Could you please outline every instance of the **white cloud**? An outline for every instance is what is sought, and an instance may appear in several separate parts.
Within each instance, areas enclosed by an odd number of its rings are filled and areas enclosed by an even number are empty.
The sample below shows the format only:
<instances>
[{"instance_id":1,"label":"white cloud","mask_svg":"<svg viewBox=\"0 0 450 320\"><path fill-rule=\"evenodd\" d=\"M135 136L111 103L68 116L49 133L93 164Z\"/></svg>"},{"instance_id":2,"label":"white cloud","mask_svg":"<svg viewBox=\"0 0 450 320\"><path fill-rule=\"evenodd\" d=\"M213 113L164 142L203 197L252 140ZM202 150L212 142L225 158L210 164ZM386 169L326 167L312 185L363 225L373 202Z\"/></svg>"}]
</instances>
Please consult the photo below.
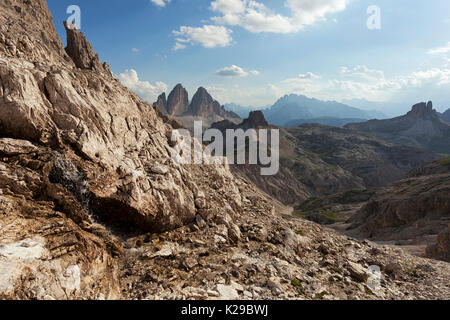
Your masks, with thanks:
<instances>
[{"instance_id":1,"label":"white cloud","mask_svg":"<svg viewBox=\"0 0 450 320\"><path fill-rule=\"evenodd\" d=\"M244 12L246 8L245 3L244 1L238 0L216 0L218 1L213 1L211 4L211 10L220 12L224 14L234 14Z\"/></svg>"},{"instance_id":2,"label":"white cloud","mask_svg":"<svg viewBox=\"0 0 450 320\"><path fill-rule=\"evenodd\" d=\"M172 1L170 0L149 0L154 4L158 6L163 7L164 7Z\"/></svg>"},{"instance_id":3,"label":"white cloud","mask_svg":"<svg viewBox=\"0 0 450 320\"><path fill-rule=\"evenodd\" d=\"M274 33L289 33L296 32L325 18L329 14L345 10L350 0L286 0L284 4L289 10L291 14L287 16L273 12L267 8L264 4L253 0L216 0L211 3L211 10L222 14L211 19L218 24L236 26L238 25L253 33L269 32Z\"/></svg>"},{"instance_id":4,"label":"white cloud","mask_svg":"<svg viewBox=\"0 0 450 320\"><path fill-rule=\"evenodd\" d=\"M232 30L229 29L223 26L205 25L202 27L195 28L193 27L181 26L178 31L173 31L173 35L177 36L175 45L174 50L184 49L188 43L193 45L197 44L201 45L206 48L225 47L231 44L232 40L233 40L231 36Z\"/></svg>"},{"instance_id":5,"label":"white cloud","mask_svg":"<svg viewBox=\"0 0 450 320\"><path fill-rule=\"evenodd\" d=\"M326 78L315 76L306 76L310 73L282 81L280 85L282 92L303 94L327 100L358 99L364 99L374 101L381 101L396 100L399 96L403 99L409 95L409 99L420 99L420 95L425 91L431 95L431 90L439 90L440 87L450 84L450 69L445 69L435 68L414 72L408 75L387 78L382 70L371 69L363 65L352 67L341 67L337 75Z\"/></svg>"},{"instance_id":6,"label":"white cloud","mask_svg":"<svg viewBox=\"0 0 450 320\"><path fill-rule=\"evenodd\" d=\"M434 48L429 50L428 53L429 54L443 54L450 53L450 41L446 46Z\"/></svg>"},{"instance_id":7,"label":"white cloud","mask_svg":"<svg viewBox=\"0 0 450 320\"><path fill-rule=\"evenodd\" d=\"M296 77L283 80L276 83L269 84L262 88L241 88L237 86L230 88L211 87L220 102L233 102L245 105L266 105L275 101L286 94L301 94L323 100L335 100L339 101L355 99L362 99L370 101L407 101L414 102L428 99L441 100L448 100L447 92L450 88L450 69L446 67L421 70L404 75L389 77L381 70L372 69L364 65L348 67L341 67L334 73L326 76L308 72L300 74Z\"/></svg>"},{"instance_id":8,"label":"white cloud","mask_svg":"<svg viewBox=\"0 0 450 320\"><path fill-rule=\"evenodd\" d=\"M173 50L177 51L180 50L187 48L185 47L187 46L179 42L176 42L173 48Z\"/></svg>"},{"instance_id":9,"label":"white cloud","mask_svg":"<svg viewBox=\"0 0 450 320\"><path fill-rule=\"evenodd\" d=\"M137 73L134 69L129 69L131 70L126 70L122 73L118 75L118 79L120 80L123 85L127 87L138 95L143 99L149 102L154 102L161 93L167 91L167 85L162 82L156 82L154 86L149 82L140 80Z\"/></svg>"},{"instance_id":10,"label":"white cloud","mask_svg":"<svg viewBox=\"0 0 450 320\"><path fill-rule=\"evenodd\" d=\"M134 53L138 53L140 50L137 48L133 48L130 50Z\"/></svg>"},{"instance_id":11,"label":"white cloud","mask_svg":"<svg viewBox=\"0 0 450 320\"><path fill-rule=\"evenodd\" d=\"M311 72L307 72L306 74L299 74L298 77L299 80L308 80L317 79L321 77Z\"/></svg>"},{"instance_id":12,"label":"white cloud","mask_svg":"<svg viewBox=\"0 0 450 320\"><path fill-rule=\"evenodd\" d=\"M254 75L259 75L259 71L258 70L254 70L246 71L242 68L238 66L234 65L231 65L231 66L223 68L217 71L216 72L215 74L219 76L226 77L245 77L251 74Z\"/></svg>"}]
</instances>

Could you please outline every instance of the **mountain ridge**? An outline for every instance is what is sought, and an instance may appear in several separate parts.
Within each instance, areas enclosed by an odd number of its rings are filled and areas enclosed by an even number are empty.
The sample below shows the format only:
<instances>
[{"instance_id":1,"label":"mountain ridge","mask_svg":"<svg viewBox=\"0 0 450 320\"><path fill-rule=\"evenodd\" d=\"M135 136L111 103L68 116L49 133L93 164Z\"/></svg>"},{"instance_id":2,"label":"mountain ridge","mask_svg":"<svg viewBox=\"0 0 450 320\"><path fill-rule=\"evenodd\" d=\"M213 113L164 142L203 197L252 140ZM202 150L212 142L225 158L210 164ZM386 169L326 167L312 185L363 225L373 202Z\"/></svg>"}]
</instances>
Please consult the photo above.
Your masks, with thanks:
<instances>
[{"instance_id":1,"label":"mountain ridge","mask_svg":"<svg viewBox=\"0 0 450 320\"><path fill-rule=\"evenodd\" d=\"M322 117L353 118L371 119L377 117L385 117L382 113L374 111L367 111L345 105L345 104L333 101L323 101L313 98L309 98L303 95L289 94L279 99L274 105L263 111L269 123L280 126L284 126L293 119L304 119Z\"/></svg>"},{"instance_id":2,"label":"mountain ridge","mask_svg":"<svg viewBox=\"0 0 450 320\"><path fill-rule=\"evenodd\" d=\"M376 136L384 140L396 143L420 148L439 153L450 154L450 125L439 118L437 112L433 108L432 101L426 103L424 102L414 105L411 110L405 115L391 119L379 120L371 120L367 122L349 124L345 126L347 128L362 131Z\"/></svg>"}]
</instances>

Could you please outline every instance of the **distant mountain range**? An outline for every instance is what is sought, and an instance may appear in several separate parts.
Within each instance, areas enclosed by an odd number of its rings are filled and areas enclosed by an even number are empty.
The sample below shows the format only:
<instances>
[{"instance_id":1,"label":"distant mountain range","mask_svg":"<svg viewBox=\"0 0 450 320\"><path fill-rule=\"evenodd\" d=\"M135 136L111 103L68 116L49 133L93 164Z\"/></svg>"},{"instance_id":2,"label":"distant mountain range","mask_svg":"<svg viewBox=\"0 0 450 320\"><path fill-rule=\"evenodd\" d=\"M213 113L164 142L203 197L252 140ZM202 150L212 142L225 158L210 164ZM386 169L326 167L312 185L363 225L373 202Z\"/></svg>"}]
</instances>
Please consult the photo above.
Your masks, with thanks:
<instances>
[{"instance_id":1,"label":"distant mountain range","mask_svg":"<svg viewBox=\"0 0 450 320\"><path fill-rule=\"evenodd\" d=\"M290 94L281 98L273 105L266 108L244 107L233 103L225 105L225 109L236 113L242 118L246 118L251 111L262 110L268 122L273 125L282 126L293 126L294 122L300 123L318 123L328 125L342 126L348 123L367 120L376 118L381 120L387 117L381 112L374 110L363 110L341 103L333 101L323 101L301 95ZM343 119L342 121L337 119Z\"/></svg>"},{"instance_id":2,"label":"distant mountain range","mask_svg":"<svg viewBox=\"0 0 450 320\"><path fill-rule=\"evenodd\" d=\"M324 117L343 118L373 119L386 117L383 113L376 111L367 111L356 108L334 101L323 101L301 95L290 94L292 95L287 95L278 100L273 106L268 109L264 110L265 117L270 124L281 126L285 126L289 122L296 119L307 119Z\"/></svg>"},{"instance_id":3,"label":"distant mountain range","mask_svg":"<svg viewBox=\"0 0 450 320\"><path fill-rule=\"evenodd\" d=\"M358 123L366 121L366 119L348 118L325 117L318 117L320 118L301 119L293 120L286 123L285 127L296 127L305 124L318 124L335 127L343 127L348 124L351 123Z\"/></svg>"},{"instance_id":4,"label":"distant mountain range","mask_svg":"<svg viewBox=\"0 0 450 320\"><path fill-rule=\"evenodd\" d=\"M355 123L346 125L346 128L352 129L370 134L389 142L415 147L438 153L450 154L450 124L440 119L437 112L433 108L432 102L425 103L423 102L413 106L411 111L404 116L383 120L373 120L362 123ZM447 111L445 114L448 115Z\"/></svg>"}]
</instances>

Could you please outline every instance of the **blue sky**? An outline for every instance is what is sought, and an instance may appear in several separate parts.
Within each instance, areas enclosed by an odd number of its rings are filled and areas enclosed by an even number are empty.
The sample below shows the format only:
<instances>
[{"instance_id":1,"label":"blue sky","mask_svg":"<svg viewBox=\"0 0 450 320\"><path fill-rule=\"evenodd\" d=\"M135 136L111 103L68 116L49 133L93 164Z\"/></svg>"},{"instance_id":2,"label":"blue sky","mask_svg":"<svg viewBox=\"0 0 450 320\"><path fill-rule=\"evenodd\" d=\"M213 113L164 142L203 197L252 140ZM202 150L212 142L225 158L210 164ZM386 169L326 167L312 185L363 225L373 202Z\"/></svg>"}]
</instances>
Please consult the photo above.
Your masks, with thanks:
<instances>
[{"instance_id":1,"label":"blue sky","mask_svg":"<svg viewBox=\"0 0 450 320\"><path fill-rule=\"evenodd\" d=\"M262 106L271 104L284 94L295 93L326 100L343 100L359 99L410 104L420 101L433 100L437 109L442 110L450 107L450 1L444 0L313 0L170 0L94 0L47 0L59 33L64 42L66 37L61 23L71 15L66 13L68 5L78 5L81 10L81 28L103 60L109 63L115 75L126 85L151 102L162 91L168 92L178 83L182 83L192 95L198 86L205 86L220 103L234 102L244 105ZM369 30L366 23L370 16L366 11L373 4L380 9L381 29Z\"/></svg>"}]
</instances>

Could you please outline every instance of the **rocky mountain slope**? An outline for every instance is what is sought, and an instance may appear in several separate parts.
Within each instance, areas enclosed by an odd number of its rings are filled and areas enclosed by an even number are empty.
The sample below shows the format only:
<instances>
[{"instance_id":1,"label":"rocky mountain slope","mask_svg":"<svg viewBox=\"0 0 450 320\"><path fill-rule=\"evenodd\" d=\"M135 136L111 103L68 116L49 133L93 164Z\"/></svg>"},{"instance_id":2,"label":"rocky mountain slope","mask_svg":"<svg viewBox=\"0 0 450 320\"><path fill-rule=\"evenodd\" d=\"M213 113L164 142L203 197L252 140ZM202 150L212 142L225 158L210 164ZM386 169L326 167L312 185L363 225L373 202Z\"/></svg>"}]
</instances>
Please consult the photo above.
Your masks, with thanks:
<instances>
[{"instance_id":1,"label":"rocky mountain slope","mask_svg":"<svg viewBox=\"0 0 450 320\"><path fill-rule=\"evenodd\" d=\"M448 238L448 225L450 221L450 186L450 159L444 159L423 165L411 171L404 179L382 188L361 190L353 190L340 194L324 197L311 198L296 207L295 215L324 224L328 225L349 235L376 241L406 246L410 250L420 255L448 261L450 257L449 252L450 242Z\"/></svg>"},{"instance_id":2,"label":"rocky mountain slope","mask_svg":"<svg viewBox=\"0 0 450 320\"><path fill-rule=\"evenodd\" d=\"M259 175L259 165L244 165L232 166L233 171L251 180L260 188L284 203L289 204L301 203L311 196L318 196L329 195L357 188L368 188L384 186L403 178L412 169L426 162L433 161L439 157L435 154L410 147L394 145L368 135L353 130L310 124L297 127L280 129L280 172L276 175L267 177ZM213 128L223 131L229 129L270 128L261 111L250 112L250 117L238 125L225 121L213 124Z\"/></svg>"},{"instance_id":3,"label":"rocky mountain slope","mask_svg":"<svg viewBox=\"0 0 450 320\"><path fill-rule=\"evenodd\" d=\"M64 49L54 27L45 1L4 0L0 5L0 229L0 299L284 299L441 299L450 296L450 264L410 256L401 250L358 241L337 234L312 223L281 215L286 209L247 181L235 178L226 166L177 166L171 160L171 136L173 122L125 88L112 76L106 64L102 64L80 31L67 28L68 48ZM380 287L371 289L367 284L368 265L378 264L382 270Z\"/></svg>"},{"instance_id":4,"label":"rocky mountain slope","mask_svg":"<svg viewBox=\"0 0 450 320\"><path fill-rule=\"evenodd\" d=\"M444 121L448 123L450 123L450 109L447 110L443 113L439 113L439 117Z\"/></svg>"},{"instance_id":5,"label":"rocky mountain slope","mask_svg":"<svg viewBox=\"0 0 450 320\"><path fill-rule=\"evenodd\" d=\"M436 241L436 237L440 232L444 231L441 237L446 239L439 239L440 244L435 245L435 249L429 249L429 253L434 257L450 261L450 255L447 229L450 221L450 159L444 159L421 167L412 171L407 179L397 182L390 186L379 190L375 196L351 219L352 225L350 229L360 236L383 241L401 240L407 243L418 244L429 244Z\"/></svg>"},{"instance_id":6,"label":"rocky mountain slope","mask_svg":"<svg viewBox=\"0 0 450 320\"><path fill-rule=\"evenodd\" d=\"M345 127L368 133L376 136L384 140L399 144L415 147L439 153L450 154L450 125L442 121L434 110L431 102L426 103L420 103L413 106L411 111L407 114L403 116L391 119L383 120L372 120L364 123L356 124L349 124Z\"/></svg>"},{"instance_id":7,"label":"rocky mountain slope","mask_svg":"<svg viewBox=\"0 0 450 320\"><path fill-rule=\"evenodd\" d=\"M202 87L199 88L193 97L190 104L187 90L179 83L171 92L166 100L165 92L158 97L158 101L154 103L154 107L161 111L162 113L173 117L182 123L189 129L193 128L194 121L203 121L204 123L203 127L207 128L213 123L223 120L227 120L235 123L241 121L239 116L233 112L227 111L225 109L220 103L213 99L206 89Z\"/></svg>"}]
</instances>

